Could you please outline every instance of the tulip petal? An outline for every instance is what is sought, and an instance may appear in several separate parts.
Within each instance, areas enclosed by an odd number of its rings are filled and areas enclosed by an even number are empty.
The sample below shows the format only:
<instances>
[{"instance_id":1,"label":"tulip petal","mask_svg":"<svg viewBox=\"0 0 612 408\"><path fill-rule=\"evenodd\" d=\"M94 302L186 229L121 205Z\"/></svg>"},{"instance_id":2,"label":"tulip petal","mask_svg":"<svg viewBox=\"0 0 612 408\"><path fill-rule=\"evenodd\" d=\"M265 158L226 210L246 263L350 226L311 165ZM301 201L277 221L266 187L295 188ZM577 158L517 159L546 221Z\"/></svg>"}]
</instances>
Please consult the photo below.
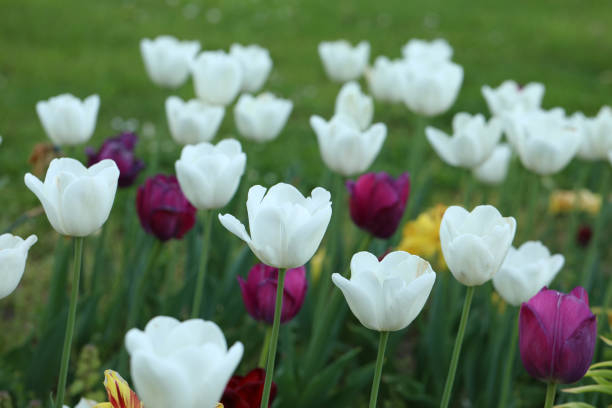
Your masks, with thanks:
<instances>
[{"instance_id":1,"label":"tulip petal","mask_svg":"<svg viewBox=\"0 0 612 408\"><path fill-rule=\"evenodd\" d=\"M335 272L332 276L332 281L342 292L353 314L360 322L364 327L374 330L380 330L381 323L377 315L377 306L370 295L371 291L376 291L380 292L380 286L378 283L374 286L370 285L366 290L365 285L360 285L353 281L354 277L350 281Z\"/></svg>"},{"instance_id":2,"label":"tulip petal","mask_svg":"<svg viewBox=\"0 0 612 408\"><path fill-rule=\"evenodd\" d=\"M550 358L553 352L549 339L552 338L552 333L546 329L537 312L535 307L527 303L523 303L520 308L519 327L519 346L521 358L526 371L532 376L539 379L547 379L551 378L551 369Z\"/></svg>"},{"instance_id":3,"label":"tulip petal","mask_svg":"<svg viewBox=\"0 0 612 408\"><path fill-rule=\"evenodd\" d=\"M108 218L113 201L108 199L112 192L104 180L96 177L85 177L77 180L66 187L62 195L60 206L61 213L64 214L63 220L66 233L72 236L81 237L89 235L98 230Z\"/></svg>"},{"instance_id":4,"label":"tulip petal","mask_svg":"<svg viewBox=\"0 0 612 408\"><path fill-rule=\"evenodd\" d=\"M50 195L45 190L43 183L38 178L28 172L24 179L26 185L37 197L40 201L51 226L58 232L65 235L67 234L60 218L57 206L58 205L57 201L52 201Z\"/></svg>"},{"instance_id":5,"label":"tulip petal","mask_svg":"<svg viewBox=\"0 0 612 408\"><path fill-rule=\"evenodd\" d=\"M243 224L231 214L222 214L224 215L219 214L218 218L222 225L229 231L250 245L251 243L251 239L247 233L245 228Z\"/></svg>"}]
</instances>

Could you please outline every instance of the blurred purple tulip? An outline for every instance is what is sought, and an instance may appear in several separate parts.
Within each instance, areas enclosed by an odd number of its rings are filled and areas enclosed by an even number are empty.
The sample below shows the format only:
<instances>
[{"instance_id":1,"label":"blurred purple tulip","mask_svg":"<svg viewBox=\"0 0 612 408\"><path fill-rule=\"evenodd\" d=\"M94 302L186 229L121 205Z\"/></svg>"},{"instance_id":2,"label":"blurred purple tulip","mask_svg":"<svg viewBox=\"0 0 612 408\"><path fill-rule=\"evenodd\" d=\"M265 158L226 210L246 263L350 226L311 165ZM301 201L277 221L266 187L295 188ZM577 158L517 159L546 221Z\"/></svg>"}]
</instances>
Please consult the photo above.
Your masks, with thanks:
<instances>
[{"instance_id":1,"label":"blurred purple tulip","mask_svg":"<svg viewBox=\"0 0 612 408\"><path fill-rule=\"evenodd\" d=\"M105 159L110 159L116 162L120 172L118 187L127 187L132 185L137 177L141 170L145 167L143 161L134 156L134 149L138 139L137 134L126 132L115 137L109 138L105 141L97 152L91 147L87 147L85 151L88 158L88 167Z\"/></svg>"},{"instance_id":2,"label":"blurred purple tulip","mask_svg":"<svg viewBox=\"0 0 612 408\"><path fill-rule=\"evenodd\" d=\"M527 302L521 305L519 319L519 347L523 364L527 372L532 376L546 382L554 381L567 384L575 382L582 378L590 366L594 352L597 328L596 317L589 308L588 296L584 288L576 287L568 294L562 293L544 288Z\"/></svg>"}]
</instances>

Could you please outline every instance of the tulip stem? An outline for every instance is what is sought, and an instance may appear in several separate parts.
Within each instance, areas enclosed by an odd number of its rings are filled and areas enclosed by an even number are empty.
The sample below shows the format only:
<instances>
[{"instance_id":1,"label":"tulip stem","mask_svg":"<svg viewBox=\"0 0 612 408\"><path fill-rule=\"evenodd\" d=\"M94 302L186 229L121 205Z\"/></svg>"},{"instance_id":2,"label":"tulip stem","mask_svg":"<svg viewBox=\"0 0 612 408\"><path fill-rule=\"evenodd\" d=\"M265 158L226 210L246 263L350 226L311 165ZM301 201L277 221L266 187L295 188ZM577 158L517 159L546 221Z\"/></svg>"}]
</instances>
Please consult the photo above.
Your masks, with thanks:
<instances>
[{"instance_id":1,"label":"tulip stem","mask_svg":"<svg viewBox=\"0 0 612 408\"><path fill-rule=\"evenodd\" d=\"M513 325L512 332L505 368L502 379L502 385L498 408L505 408L506 406L512 378L512 374L517 345L518 335L518 313L515 319L513 319Z\"/></svg>"},{"instance_id":2,"label":"tulip stem","mask_svg":"<svg viewBox=\"0 0 612 408\"><path fill-rule=\"evenodd\" d=\"M457 334L451 358L451 360L440 406L442 408L447 408L450 401L455 376L461 349L469 315L470 308L475 288L474 286L468 286L466 292L460 323Z\"/></svg>"},{"instance_id":3,"label":"tulip stem","mask_svg":"<svg viewBox=\"0 0 612 408\"><path fill-rule=\"evenodd\" d=\"M553 381L552 381L547 384L546 397L544 408L552 408L554 403L555 395L556 393L557 383Z\"/></svg>"},{"instance_id":4,"label":"tulip stem","mask_svg":"<svg viewBox=\"0 0 612 408\"><path fill-rule=\"evenodd\" d=\"M370 397L369 408L374 408L376 407L379 388L382 372L384 362L384 358L387 342L389 335L389 331L380 332L380 337L379 341L378 352L375 369L373 382L372 385Z\"/></svg>"},{"instance_id":5,"label":"tulip stem","mask_svg":"<svg viewBox=\"0 0 612 408\"><path fill-rule=\"evenodd\" d=\"M63 406L71 349L76 319L76 315L78 298L84 238L82 237L74 237L74 244L73 280L72 284L68 317L65 334L61 362L60 372L57 390L57 396L55 406L60 408Z\"/></svg>"},{"instance_id":6,"label":"tulip stem","mask_svg":"<svg viewBox=\"0 0 612 408\"><path fill-rule=\"evenodd\" d=\"M260 408L268 408L273 376L274 366L280 326L280 320L282 308L284 280L287 270L288 269L279 269L278 276L276 296L275 309L270 345L268 352L267 364L265 378L264 388Z\"/></svg>"},{"instance_id":7,"label":"tulip stem","mask_svg":"<svg viewBox=\"0 0 612 408\"><path fill-rule=\"evenodd\" d=\"M268 351L270 342L270 340L272 333L272 328L268 326L266 329L266 333L264 339L264 343L263 343L259 361L258 366L259 367L264 368L266 364Z\"/></svg>"},{"instance_id":8,"label":"tulip stem","mask_svg":"<svg viewBox=\"0 0 612 408\"><path fill-rule=\"evenodd\" d=\"M198 273L197 280L192 308L191 317L195 319L199 317L201 305L202 297L204 290L208 259L212 226L214 211L208 210L204 216L204 229L202 241L202 247L201 258Z\"/></svg>"}]
</instances>

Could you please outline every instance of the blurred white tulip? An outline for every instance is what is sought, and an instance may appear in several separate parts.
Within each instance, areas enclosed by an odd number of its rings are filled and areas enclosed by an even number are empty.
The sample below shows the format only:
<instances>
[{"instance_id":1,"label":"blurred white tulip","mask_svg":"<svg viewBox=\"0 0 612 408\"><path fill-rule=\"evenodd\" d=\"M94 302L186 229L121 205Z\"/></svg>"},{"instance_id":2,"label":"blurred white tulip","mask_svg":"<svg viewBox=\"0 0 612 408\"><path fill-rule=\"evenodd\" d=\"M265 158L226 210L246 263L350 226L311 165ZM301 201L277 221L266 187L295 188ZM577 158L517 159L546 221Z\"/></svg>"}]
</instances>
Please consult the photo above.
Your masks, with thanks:
<instances>
[{"instance_id":1,"label":"blurred white tulip","mask_svg":"<svg viewBox=\"0 0 612 408\"><path fill-rule=\"evenodd\" d=\"M371 93L376 100L388 102L401 102L403 97L404 89L404 75L403 60L390 60L384 56L378 56L375 61L374 66L366 69L365 76Z\"/></svg>"},{"instance_id":2,"label":"blurred white tulip","mask_svg":"<svg viewBox=\"0 0 612 408\"><path fill-rule=\"evenodd\" d=\"M98 95L91 95L82 101L71 94L62 94L43 101L39 101L36 105L36 110L45 131L54 144L61 146L75 145L87 142L93 134L95 128L98 111L100 103L100 99Z\"/></svg>"},{"instance_id":3,"label":"blurred white tulip","mask_svg":"<svg viewBox=\"0 0 612 408\"><path fill-rule=\"evenodd\" d=\"M577 154L581 159L588 160L605 160L607 157L607 152L612 150L612 109L608 106L603 106L594 118L586 117L580 112L574 114L570 119L571 123L580 129L583 136L582 141Z\"/></svg>"},{"instance_id":4,"label":"blurred white tulip","mask_svg":"<svg viewBox=\"0 0 612 408\"><path fill-rule=\"evenodd\" d=\"M352 118L354 121L362 131L367 129L370 125L372 121L374 112L374 106L372 98L362 92L358 83L354 81L351 81L344 84L336 98L335 107L335 114L345 115Z\"/></svg>"},{"instance_id":5,"label":"blurred white tulip","mask_svg":"<svg viewBox=\"0 0 612 408\"><path fill-rule=\"evenodd\" d=\"M26 261L29 249L37 242L37 235L31 235L25 240L18 236L7 233L0 235L0 300L13 292L19 283L23 275L25 269Z\"/></svg>"},{"instance_id":6,"label":"blurred white tulip","mask_svg":"<svg viewBox=\"0 0 612 408\"><path fill-rule=\"evenodd\" d=\"M236 125L240 134L245 138L259 142L265 142L275 139L279 134L286 123L293 108L293 104L290 100L278 98L270 93L263 93L255 97L249 94L242 94L234 108L234 114Z\"/></svg>"},{"instance_id":7,"label":"blurred white tulip","mask_svg":"<svg viewBox=\"0 0 612 408\"><path fill-rule=\"evenodd\" d=\"M176 142L182 145L189 144L194 144L211 141L216 135L225 113L225 109L220 106L209 105L197 99L193 99L186 102L176 96L171 96L166 99L165 105L167 118L171 135Z\"/></svg>"},{"instance_id":8,"label":"blurred white tulip","mask_svg":"<svg viewBox=\"0 0 612 408\"><path fill-rule=\"evenodd\" d=\"M218 105L227 105L231 103L240 91L242 84L242 68L240 62L234 57L229 55L223 51L208 51L200 53L192 63L191 68L194 82L195 92L198 98L208 103Z\"/></svg>"},{"instance_id":9,"label":"blurred white tulip","mask_svg":"<svg viewBox=\"0 0 612 408\"><path fill-rule=\"evenodd\" d=\"M453 49L447 41L443 39L437 39L429 41L418 39L412 39L407 44L402 47L402 54L405 60L424 60L432 62L442 62L451 60L453 53Z\"/></svg>"},{"instance_id":10,"label":"blurred white tulip","mask_svg":"<svg viewBox=\"0 0 612 408\"><path fill-rule=\"evenodd\" d=\"M146 38L140 41L140 47L146 71L153 82L159 86L174 89L182 85L188 79L190 65L200 49L200 43L197 41L180 41L172 36L164 35L158 37L153 40Z\"/></svg>"},{"instance_id":11,"label":"blurred white tulip","mask_svg":"<svg viewBox=\"0 0 612 408\"><path fill-rule=\"evenodd\" d=\"M353 47L350 43L344 40L330 42L321 42L318 46L318 51L326 73L331 80L339 82L344 82L357 79L363 74L369 59L370 47L369 42L363 41Z\"/></svg>"},{"instance_id":12,"label":"blurred white tulip","mask_svg":"<svg viewBox=\"0 0 612 408\"><path fill-rule=\"evenodd\" d=\"M545 90L544 84L536 82L530 83L522 87L512 80L507 80L495 89L487 85L483 86L481 91L486 101L492 115L501 117L516 110L529 111L540 109L541 103Z\"/></svg>"},{"instance_id":13,"label":"blurred white tulip","mask_svg":"<svg viewBox=\"0 0 612 408\"><path fill-rule=\"evenodd\" d=\"M480 165L472 169L474 175L476 179L484 183L494 185L502 183L506 178L512 153L510 146L506 143L501 143L496 146L490 156Z\"/></svg>"},{"instance_id":14,"label":"blurred white tulip","mask_svg":"<svg viewBox=\"0 0 612 408\"><path fill-rule=\"evenodd\" d=\"M254 45L244 46L240 44L232 44L230 48L230 55L239 61L242 71L242 81L241 90L245 92L249 92L253 93L259 91L266 81L272 68L273 63L268 50L258 45Z\"/></svg>"}]
</instances>

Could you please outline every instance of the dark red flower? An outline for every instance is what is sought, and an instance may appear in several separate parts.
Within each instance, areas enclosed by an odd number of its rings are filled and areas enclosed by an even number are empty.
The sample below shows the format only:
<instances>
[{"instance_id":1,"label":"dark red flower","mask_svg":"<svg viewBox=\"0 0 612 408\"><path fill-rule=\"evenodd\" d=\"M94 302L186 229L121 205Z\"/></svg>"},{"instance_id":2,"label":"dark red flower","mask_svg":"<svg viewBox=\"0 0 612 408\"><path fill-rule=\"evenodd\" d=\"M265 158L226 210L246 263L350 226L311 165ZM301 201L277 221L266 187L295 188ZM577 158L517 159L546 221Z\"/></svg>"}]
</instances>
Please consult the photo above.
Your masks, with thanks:
<instances>
[{"instance_id":1,"label":"dark red flower","mask_svg":"<svg viewBox=\"0 0 612 408\"><path fill-rule=\"evenodd\" d=\"M88 167L104 159L110 159L114 161L118 167L120 172L118 183L118 187L127 187L133 184L139 173L144 167L144 162L134 156L134 149L138 139L136 133L123 133L115 137L107 139L96 153L92 147L87 147L85 151L88 158Z\"/></svg>"},{"instance_id":2,"label":"dark red flower","mask_svg":"<svg viewBox=\"0 0 612 408\"><path fill-rule=\"evenodd\" d=\"M578 230L576 236L577 243L581 246L584 247L588 246L593 234L591 227L587 225L582 225Z\"/></svg>"},{"instance_id":3,"label":"dark red flower","mask_svg":"<svg viewBox=\"0 0 612 408\"><path fill-rule=\"evenodd\" d=\"M246 376L241 376L235 375L231 378L226 387L220 402L224 405L224 408L259 408L263 392L265 379L265 370L261 368L256 368L248 373ZM272 384L269 403L272 404L276 395L277 388L274 382Z\"/></svg>"}]
</instances>

